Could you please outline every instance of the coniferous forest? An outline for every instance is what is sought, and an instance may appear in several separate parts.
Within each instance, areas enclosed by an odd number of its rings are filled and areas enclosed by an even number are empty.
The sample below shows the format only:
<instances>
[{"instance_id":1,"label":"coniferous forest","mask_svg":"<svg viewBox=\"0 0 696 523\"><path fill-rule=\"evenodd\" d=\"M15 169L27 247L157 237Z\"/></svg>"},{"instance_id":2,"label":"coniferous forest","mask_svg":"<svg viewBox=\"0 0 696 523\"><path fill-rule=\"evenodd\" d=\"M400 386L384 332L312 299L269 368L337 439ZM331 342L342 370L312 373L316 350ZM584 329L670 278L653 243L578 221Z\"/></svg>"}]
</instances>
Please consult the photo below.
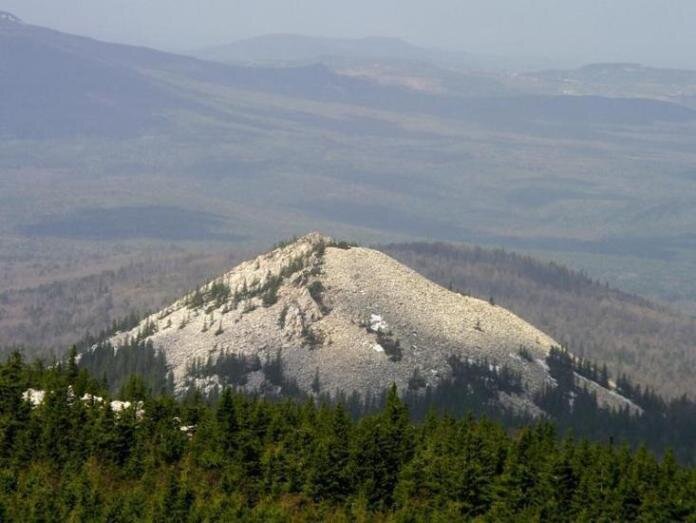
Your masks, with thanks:
<instances>
[{"instance_id":1,"label":"coniferous forest","mask_svg":"<svg viewBox=\"0 0 696 523\"><path fill-rule=\"evenodd\" d=\"M26 364L17 353L0 366L0 521L325 521L696 521L696 470L682 465L668 449L658 458L644 448L632 449L615 441L593 442L560 435L551 423L539 422L513 428L485 418L428 413L416 422L394 388L388 392L381 408L355 418L343 404L252 397L225 389L212 401L193 391L178 401L166 393L153 394L145 381L135 375L124 382L116 396L129 403L113 408L105 379L92 377L72 359L49 367L39 363ZM42 401L33 403L25 398L27 389L46 391Z\"/></svg>"}]
</instances>

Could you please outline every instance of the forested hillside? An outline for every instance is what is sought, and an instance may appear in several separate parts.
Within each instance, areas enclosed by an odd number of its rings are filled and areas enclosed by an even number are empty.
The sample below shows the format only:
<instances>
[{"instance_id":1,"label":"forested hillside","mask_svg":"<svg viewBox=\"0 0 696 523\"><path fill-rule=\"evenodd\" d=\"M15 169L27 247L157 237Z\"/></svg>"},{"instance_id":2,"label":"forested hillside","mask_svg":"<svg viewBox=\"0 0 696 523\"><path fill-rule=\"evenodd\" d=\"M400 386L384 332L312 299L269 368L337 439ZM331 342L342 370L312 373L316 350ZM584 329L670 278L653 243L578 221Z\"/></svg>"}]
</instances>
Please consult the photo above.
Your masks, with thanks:
<instances>
[{"instance_id":1,"label":"forested hillside","mask_svg":"<svg viewBox=\"0 0 696 523\"><path fill-rule=\"evenodd\" d=\"M45 280L37 273L28 281L14 274L26 287L0 290L0 347L22 346L33 354L47 356L52 352L62 355L66 348L82 339L88 331L94 334L110 327L116 322L134 313L143 314L147 311L156 310L169 301L238 262L243 251L239 249L234 253L217 251L199 253L172 253L135 259L114 268L103 268L103 261L95 260L92 273L51 282L50 275ZM2 281L7 287L11 283Z\"/></svg>"},{"instance_id":2,"label":"forested hillside","mask_svg":"<svg viewBox=\"0 0 696 523\"><path fill-rule=\"evenodd\" d=\"M107 520L111 521L156 520L160 521L243 520L254 521L450 521L479 517L495 521L541 520L546 521L692 521L696 514L696 471L679 466L669 452L660 461L643 449L633 452L622 446L558 438L551 425L542 423L510 432L490 420L432 415L415 424L393 388L387 395L384 408L355 421L344 407L263 400L224 391L219 400L209 405L194 393L179 403L168 396L152 397L138 379L129 380L119 395L131 404L109 404L104 385L76 367L74 360L50 368L24 364L16 355L0 367L0 519L24 521ZM45 393L41 401L28 401L22 398L30 386Z\"/></svg>"},{"instance_id":3,"label":"forested hillside","mask_svg":"<svg viewBox=\"0 0 696 523\"><path fill-rule=\"evenodd\" d=\"M577 355L606 363L614 374L627 374L640 383L653 387L663 394L675 396L696 391L696 378L692 370L696 367L696 319L636 296L618 291L560 265L546 263L505 251L439 243L411 243L384 246L384 251L432 280L465 293L492 299L548 333Z\"/></svg>"}]
</instances>

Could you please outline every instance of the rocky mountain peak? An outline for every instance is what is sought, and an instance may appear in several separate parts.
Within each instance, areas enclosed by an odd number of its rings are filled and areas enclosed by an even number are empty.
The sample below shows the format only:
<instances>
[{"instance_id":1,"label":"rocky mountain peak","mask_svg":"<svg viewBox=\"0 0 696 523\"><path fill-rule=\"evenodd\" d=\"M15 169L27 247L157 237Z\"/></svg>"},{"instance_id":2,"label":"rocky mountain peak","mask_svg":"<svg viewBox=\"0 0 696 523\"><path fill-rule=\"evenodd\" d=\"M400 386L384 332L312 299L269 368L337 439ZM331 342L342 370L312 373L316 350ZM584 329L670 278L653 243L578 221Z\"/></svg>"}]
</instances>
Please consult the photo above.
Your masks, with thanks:
<instances>
[{"instance_id":1,"label":"rocky mountain peak","mask_svg":"<svg viewBox=\"0 0 696 523\"><path fill-rule=\"evenodd\" d=\"M532 400L535 394L555 383L545 359L558 343L546 334L500 306L441 287L379 251L350 245L313 232L239 265L148 318L132 331L115 335L110 342L115 346L147 342L164 352L179 391L193 385L205 388L228 385L249 390L277 393L289 386L308 394L343 392L347 394L378 395L394 382L403 391L434 390L458 373L474 367L493 379L500 373L516 376L519 385L499 393L498 400L506 406L535 415L542 413ZM595 391L600 402L617 407L629 404L623 397L587 379L584 385Z\"/></svg>"}]
</instances>

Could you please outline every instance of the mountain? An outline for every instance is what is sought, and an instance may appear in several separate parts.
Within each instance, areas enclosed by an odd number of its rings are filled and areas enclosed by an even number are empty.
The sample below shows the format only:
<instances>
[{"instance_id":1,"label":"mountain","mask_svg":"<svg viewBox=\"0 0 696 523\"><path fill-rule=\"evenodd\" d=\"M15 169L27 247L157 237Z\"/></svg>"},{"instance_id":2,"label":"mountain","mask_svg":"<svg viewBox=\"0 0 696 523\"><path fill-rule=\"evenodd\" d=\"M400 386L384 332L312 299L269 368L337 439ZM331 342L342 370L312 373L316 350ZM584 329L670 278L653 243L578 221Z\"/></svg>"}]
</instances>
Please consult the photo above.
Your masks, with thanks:
<instances>
[{"instance_id":1,"label":"mountain","mask_svg":"<svg viewBox=\"0 0 696 523\"><path fill-rule=\"evenodd\" d=\"M526 59L484 54L474 54L462 51L418 46L398 37L371 36L360 38L338 38L292 34L266 34L229 43L192 50L190 54L204 59L218 61L225 63L279 65L304 64L321 62L331 64L336 62L349 61L366 63L426 65L437 66L447 70L461 72L482 71L497 72L546 68L551 67L554 61L547 58L530 58Z\"/></svg>"},{"instance_id":2,"label":"mountain","mask_svg":"<svg viewBox=\"0 0 696 523\"><path fill-rule=\"evenodd\" d=\"M514 385L500 390L497 399L506 408L533 415L543 412L534 402L535 396L557 383L545 361L558 342L501 306L444 289L378 251L335 242L315 232L244 263L139 323L131 330L113 335L109 344L117 349L139 344L162 352L171 370L176 387L181 391L193 385L208 390L215 386L236 385L250 391L282 392L290 387L306 394L325 392L377 396L394 382L403 391L433 390L464 372L482 372L488 380L511 378ZM631 402L593 380L577 374L575 378L595 394L601 406L632 407Z\"/></svg>"},{"instance_id":3,"label":"mountain","mask_svg":"<svg viewBox=\"0 0 696 523\"><path fill-rule=\"evenodd\" d=\"M315 63L331 57L410 60L431 61L447 53L423 48L411 44L399 38L377 37L355 38L357 39L317 37L292 34L271 34L237 41L229 44L205 48L195 51L193 55L206 59L230 63L260 63L264 64L279 63Z\"/></svg>"},{"instance_id":4,"label":"mountain","mask_svg":"<svg viewBox=\"0 0 696 523\"><path fill-rule=\"evenodd\" d=\"M696 112L675 104L648 100L616 100L597 97L531 96L484 96L479 81L472 88L479 96L467 97L429 92L397 85L388 85L369 75L340 74L324 65L312 64L295 67L242 67L210 62L139 47L107 43L22 23L8 15L0 26L0 82L4 90L0 103L0 136L27 138L64 137L74 135L126 137L156 132L171 132L186 114L198 118L225 121L227 112L215 102L221 89L235 97L237 90L329 103L339 103L398 113L425 114L490 126L530 124L537 122L554 122L565 125L595 123L624 124L646 124L658 121L696 121ZM401 41L367 40L360 45L365 48L385 48L397 54L411 48ZM193 88L203 86L202 95Z\"/></svg>"},{"instance_id":5,"label":"mountain","mask_svg":"<svg viewBox=\"0 0 696 523\"><path fill-rule=\"evenodd\" d=\"M58 294L47 298L43 286L125 268L144 259L165 259L181 248L191 254L258 249L302 231L320 229L334 235L370 243L431 239L515 248L585 270L619 288L693 306L695 254L694 110L662 101L585 96L494 96L481 87L482 96L445 95L373 82L368 75L349 76L322 65L280 68L228 66L137 47L111 44L25 24L8 17L0 26L0 261L0 291L13 293L1 306L2 344L41 342L61 350L68 340L52 333L92 328L89 321L99 310L98 329L135 308L124 300L115 310L105 299L100 309L83 308L84 315L69 314L63 307L53 316L48 306L63 299ZM153 300L135 304L148 310L163 304ZM181 287L154 296L178 297Z\"/></svg>"},{"instance_id":6,"label":"mountain","mask_svg":"<svg viewBox=\"0 0 696 523\"><path fill-rule=\"evenodd\" d=\"M624 375L644 387L648 386L664 397L671 398L693 393L696 388L696 378L690 370L696 365L696 320L683 312L610 287L564 266L501 250L442 243L408 243L377 246L379 250L440 285L486 299L492 297L495 303L524 318L577 355L607 364L614 376ZM98 333L110 328L113 322L132 315L133 311L157 311L193 288L246 259L255 257L259 250L236 250L227 253L200 251L186 255L160 256L127 265L116 271L109 269L50 283L38 283L33 287L0 292L0 350L11 351L13 345L36 348L33 352L25 349L24 353L41 355L40 347L52 349L59 354L83 338L85 332Z\"/></svg>"},{"instance_id":7,"label":"mountain","mask_svg":"<svg viewBox=\"0 0 696 523\"><path fill-rule=\"evenodd\" d=\"M127 46L114 45L25 24L8 17L0 25L0 82L3 86L0 101L0 136L7 135L21 138L67 136L75 134L120 136L141 132L157 123L165 110L177 107L192 107L191 103L157 83L138 67L163 61L166 54Z\"/></svg>"}]
</instances>

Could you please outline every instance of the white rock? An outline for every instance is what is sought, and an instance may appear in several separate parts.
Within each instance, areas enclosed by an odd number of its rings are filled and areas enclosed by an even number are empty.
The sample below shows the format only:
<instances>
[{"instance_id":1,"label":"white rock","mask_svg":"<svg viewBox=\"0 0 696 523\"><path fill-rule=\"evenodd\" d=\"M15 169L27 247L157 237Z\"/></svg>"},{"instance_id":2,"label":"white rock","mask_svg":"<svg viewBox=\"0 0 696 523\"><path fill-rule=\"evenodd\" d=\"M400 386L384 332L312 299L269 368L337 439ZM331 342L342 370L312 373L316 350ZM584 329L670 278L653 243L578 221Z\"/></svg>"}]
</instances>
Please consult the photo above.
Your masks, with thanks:
<instances>
[{"instance_id":1,"label":"white rock","mask_svg":"<svg viewBox=\"0 0 696 523\"><path fill-rule=\"evenodd\" d=\"M381 315L372 313L370 319L370 325L369 330L373 332L388 332L388 326L387 322L383 319Z\"/></svg>"},{"instance_id":2,"label":"white rock","mask_svg":"<svg viewBox=\"0 0 696 523\"><path fill-rule=\"evenodd\" d=\"M110 406L112 410L116 413L118 413L131 407L131 402L127 401L114 400L110 402Z\"/></svg>"},{"instance_id":3,"label":"white rock","mask_svg":"<svg viewBox=\"0 0 696 523\"><path fill-rule=\"evenodd\" d=\"M22 396L24 401L30 402L34 407L39 406L44 401L45 397L45 391L43 390L32 389L30 388L24 392Z\"/></svg>"}]
</instances>

